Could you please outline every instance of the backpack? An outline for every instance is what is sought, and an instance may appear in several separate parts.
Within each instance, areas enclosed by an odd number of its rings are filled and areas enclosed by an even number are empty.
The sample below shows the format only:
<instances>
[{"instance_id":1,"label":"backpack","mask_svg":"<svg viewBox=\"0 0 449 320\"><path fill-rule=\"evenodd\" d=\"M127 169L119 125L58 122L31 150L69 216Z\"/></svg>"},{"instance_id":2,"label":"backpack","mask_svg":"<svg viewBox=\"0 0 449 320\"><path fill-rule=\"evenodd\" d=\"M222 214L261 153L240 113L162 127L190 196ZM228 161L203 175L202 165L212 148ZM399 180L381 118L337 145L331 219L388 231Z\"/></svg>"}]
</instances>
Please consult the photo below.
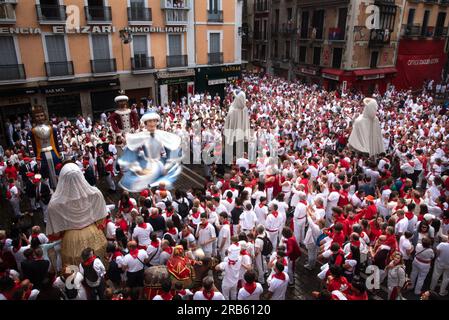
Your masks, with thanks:
<instances>
[{"instance_id":1,"label":"backpack","mask_svg":"<svg viewBox=\"0 0 449 320\"><path fill-rule=\"evenodd\" d=\"M112 260L109 264L109 268L107 272L107 276L109 280L110 280L114 283L120 283L121 279L121 275L123 272L124 271L120 268L115 260Z\"/></svg>"},{"instance_id":2,"label":"backpack","mask_svg":"<svg viewBox=\"0 0 449 320\"><path fill-rule=\"evenodd\" d=\"M271 241L268 237L269 236L264 236L266 237L257 237L262 240L263 240L263 245L261 253L264 256L268 256L273 250L273 245Z\"/></svg>"},{"instance_id":3,"label":"backpack","mask_svg":"<svg viewBox=\"0 0 449 320\"><path fill-rule=\"evenodd\" d=\"M100 158L100 157L101 156L97 157L97 170L100 177L104 177L108 175L108 173L106 171L104 163Z\"/></svg>"},{"instance_id":4,"label":"backpack","mask_svg":"<svg viewBox=\"0 0 449 320\"><path fill-rule=\"evenodd\" d=\"M183 218L187 217L189 213L190 210L189 207L184 201L180 202L179 202L175 200L175 201L178 205L178 214ZM181 199L184 200L185 198Z\"/></svg>"}]
</instances>

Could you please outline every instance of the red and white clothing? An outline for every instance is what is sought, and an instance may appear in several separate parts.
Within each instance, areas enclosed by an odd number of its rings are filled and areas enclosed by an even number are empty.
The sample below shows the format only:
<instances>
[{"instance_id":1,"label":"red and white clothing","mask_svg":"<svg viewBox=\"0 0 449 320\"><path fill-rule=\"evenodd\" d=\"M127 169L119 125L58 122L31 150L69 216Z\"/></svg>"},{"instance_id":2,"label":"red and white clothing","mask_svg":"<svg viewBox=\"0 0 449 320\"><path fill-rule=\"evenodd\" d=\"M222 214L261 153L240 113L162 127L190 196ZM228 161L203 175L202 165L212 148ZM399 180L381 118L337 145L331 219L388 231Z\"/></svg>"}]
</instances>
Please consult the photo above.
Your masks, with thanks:
<instances>
[{"instance_id":1,"label":"red and white clothing","mask_svg":"<svg viewBox=\"0 0 449 320\"><path fill-rule=\"evenodd\" d=\"M136 240L139 246L139 248L146 250L151 241L150 236L151 232L153 232L153 228L150 223L141 223L143 224L138 224L134 229L132 236L132 238Z\"/></svg>"},{"instance_id":2,"label":"red and white clothing","mask_svg":"<svg viewBox=\"0 0 449 320\"><path fill-rule=\"evenodd\" d=\"M143 261L148 258L148 255L146 251L142 249L135 249L123 257L122 264L122 266L126 266L128 272L136 272L140 271L144 268Z\"/></svg>"},{"instance_id":3,"label":"red and white clothing","mask_svg":"<svg viewBox=\"0 0 449 320\"><path fill-rule=\"evenodd\" d=\"M225 299L224 295L220 292L216 291L211 292L207 292L204 290L200 290L194 293L193 300L225 300Z\"/></svg>"},{"instance_id":4,"label":"red and white clothing","mask_svg":"<svg viewBox=\"0 0 449 320\"><path fill-rule=\"evenodd\" d=\"M305 234L305 227L307 220L307 202L303 200L297 204L297 205L294 212L293 219L293 227L294 235L297 240L299 244L304 242Z\"/></svg>"},{"instance_id":5,"label":"red and white clothing","mask_svg":"<svg viewBox=\"0 0 449 320\"><path fill-rule=\"evenodd\" d=\"M239 291L237 300L260 300L260 297L263 292L263 288L261 284L256 282L250 284L246 283L243 286Z\"/></svg>"},{"instance_id":6,"label":"red and white clothing","mask_svg":"<svg viewBox=\"0 0 449 320\"><path fill-rule=\"evenodd\" d=\"M272 293L271 301L272 300L285 300L285 295L288 287L289 281L289 277L288 275L285 271L277 274L272 274L267 280L267 281L269 285L268 291Z\"/></svg>"},{"instance_id":7,"label":"red and white clothing","mask_svg":"<svg viewBox=\"0 0 449 320\"><path fill-rule=\"evenodd\" d=\"M256 204L255 210L254 210L259 224L265 225L267 216L268 214L268 208L266 205L262 205L259 203L260 204Z\"/></svg>"},{"instance_id":8,"label":"red and white clothing","mask_svg":"<svg viewBox=\"0 0 449 320\"><path fill-rule=\"evenodd\" d=\"M155 242L151 241L147 248L147 254L149 258L149 263L152 265L159 265L160 263L161 247L160 249L161 242L159 239Z\"/></svg>"},{"instance_id":9,"label":"red and white clothing","mask_svg":"<svg viewBox=\"0 0 449 320\"><path fill-rule=\"evenodd\" d=\"M273 211L268 214L265 224L265 228L268 236L273 246L273 251L276 249L278 241L279 233L280 230L283 225L282 220L283 220L281 216L278 211Z\"/></svg>"}]
</instances>

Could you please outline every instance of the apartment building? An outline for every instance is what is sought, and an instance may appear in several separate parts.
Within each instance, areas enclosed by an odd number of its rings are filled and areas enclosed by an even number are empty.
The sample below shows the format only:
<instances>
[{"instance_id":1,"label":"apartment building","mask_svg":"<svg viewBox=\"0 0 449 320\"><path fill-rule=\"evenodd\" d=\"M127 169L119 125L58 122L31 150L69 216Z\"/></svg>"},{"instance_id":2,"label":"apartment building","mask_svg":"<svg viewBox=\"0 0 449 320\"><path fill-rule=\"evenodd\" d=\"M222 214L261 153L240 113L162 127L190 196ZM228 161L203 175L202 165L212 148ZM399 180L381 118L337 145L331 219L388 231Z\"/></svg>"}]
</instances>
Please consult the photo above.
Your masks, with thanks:
<instances>
[{"instance_id":1,"label":"apartment building","mask_svg":"<svg viewBox=\"0 0 449 320\"><path fill-rule=\"evenodd\" d=\"M28 113L34 104L42 104L49 113L72 118L78 114L98 116L101 112L114 109L113 99L121 88L133 101L138 102L143 97L148 97L159 103L177 101L198 91L208 90L213 94L223 94L226 82L241 76L241 50L242 0L239 0L174 0L0 0L0 122Z\"/></svg>"}]
</instances>

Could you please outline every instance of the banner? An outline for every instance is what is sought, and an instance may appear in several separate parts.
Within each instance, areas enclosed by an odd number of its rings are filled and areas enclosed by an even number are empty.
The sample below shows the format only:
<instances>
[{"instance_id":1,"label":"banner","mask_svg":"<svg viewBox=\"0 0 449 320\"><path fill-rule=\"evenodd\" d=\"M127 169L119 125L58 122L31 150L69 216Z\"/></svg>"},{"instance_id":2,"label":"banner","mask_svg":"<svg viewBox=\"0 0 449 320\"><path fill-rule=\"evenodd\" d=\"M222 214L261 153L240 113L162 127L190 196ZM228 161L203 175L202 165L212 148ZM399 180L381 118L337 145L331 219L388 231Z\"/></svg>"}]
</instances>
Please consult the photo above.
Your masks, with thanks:
<instances>
[{"instance_id":1,"label":"banner","mask_svg":"<svg viewBox=\"0 0 449 320\"><path fill-rule=\"evenodd\" d=\"M398 51L397 66L398 72L396 77L393 82L397 89L417 89L422 88L424 81L432 79L436 81L441 81L441 76L443 68L446 62L447 57L444 52L444 40L401 40Z\"/></svg>"}]
</instances>

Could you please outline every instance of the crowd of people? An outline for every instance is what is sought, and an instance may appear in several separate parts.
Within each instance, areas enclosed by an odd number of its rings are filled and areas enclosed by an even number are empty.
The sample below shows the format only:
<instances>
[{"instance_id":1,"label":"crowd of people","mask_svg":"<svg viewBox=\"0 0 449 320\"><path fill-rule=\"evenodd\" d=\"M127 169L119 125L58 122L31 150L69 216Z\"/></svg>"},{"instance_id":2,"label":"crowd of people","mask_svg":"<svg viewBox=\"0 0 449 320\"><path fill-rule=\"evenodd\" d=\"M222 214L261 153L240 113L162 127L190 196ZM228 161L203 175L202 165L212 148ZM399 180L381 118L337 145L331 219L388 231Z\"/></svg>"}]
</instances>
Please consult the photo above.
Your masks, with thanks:
<instances>
[{"instance_id":1,"label":"crowd of people","mask_svg":"<svg viewBox=\"0 0 449 320\"><path fill-rule=\"evenodd\" d=\"M431 94L424 90L418 94L389 88L384 94L373 94L379 105L378 113L386 152L373 157L355 151L348 146L351 123L362 110L363 94L355 92L326 91L316 85L308 85L270 76L245 75L243 80L228 87L225 98L203 94L162 106L147 105L132 106L133 111L142 116L149 107L161 114L160 128L182 136L185 160L189 161L191 150L194 163L200 163L203 149L216 160L207 166L204 190L168 190L164 184L144 190L139 194L121 192L118 203L109 203L110 213L101 227L108 241L107 256L98 258L90 247L79 253L82 261L77 271L62 264L59 256L60 244L37 225L25 230L8 226L1 232L0 299L141 299L145 270L153 266L165 266L177 250L193 261L206 257L220 261L202 281L202 287L195 291L165 281L154 299L233 300L286 299L289 287L302 277L315 277L320 289L309 294L318 300L367 300L372 289L363 276L369 266L377 266L380 283L385 283L388 299L401 299L408 290L421 299L436 299L447 295L449 280L449 157L449 125L446 107L435 103ZM60 136L63 157L77 164L93 187L104 179L111 194L119 192L114 178L121 174L117 161L126 146L126 138L113 133L104 113L97 123L79 116L75 124L66 119L50 119ZM45 224L52 191L39 173L40 163L28 153L26 137L31 128L31 117L26 117L13 124L10 143L0 150L0 173L3 184L3 197L10 203L15 223L23 218L25 207L32 213L42 211ZM229 166L223 164L221 149L224 121L236 88L245 92L252 130L244 153L239 154ZM306 267L311 273L299 273L297 267L302 254L306 255ZM66 286L67 279L77 282L82 286Z\"/></svg>"}]
</instances>

